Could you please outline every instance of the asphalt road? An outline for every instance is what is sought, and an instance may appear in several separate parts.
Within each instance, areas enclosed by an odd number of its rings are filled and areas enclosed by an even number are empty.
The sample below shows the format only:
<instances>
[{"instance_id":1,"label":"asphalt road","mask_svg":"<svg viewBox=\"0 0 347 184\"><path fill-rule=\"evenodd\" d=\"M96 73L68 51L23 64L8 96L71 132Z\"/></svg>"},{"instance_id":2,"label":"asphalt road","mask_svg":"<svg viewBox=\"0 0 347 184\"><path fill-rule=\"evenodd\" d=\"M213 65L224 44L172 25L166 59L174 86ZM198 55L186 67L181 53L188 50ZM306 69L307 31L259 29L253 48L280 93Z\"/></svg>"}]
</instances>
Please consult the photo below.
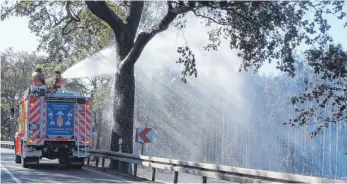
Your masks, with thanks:
<instances>
[{"instance_id":1,"label":"asphalt road","mask_svg":"<svg viewBox=\"0 0 347 184\"><path fill-rule=\"evenodd\" d=\"M120 176L84 166L82 169L69 169L63 166L58 164L57 160L40 159L40 165L34 165L28 168L23 168L21 164L16 164L14 161L14 150L3 148L1 148L1 183L135 183L133 182L139 183L139 181L135 181L132 179L124 176Z\"/></svg>"}]
</instances>

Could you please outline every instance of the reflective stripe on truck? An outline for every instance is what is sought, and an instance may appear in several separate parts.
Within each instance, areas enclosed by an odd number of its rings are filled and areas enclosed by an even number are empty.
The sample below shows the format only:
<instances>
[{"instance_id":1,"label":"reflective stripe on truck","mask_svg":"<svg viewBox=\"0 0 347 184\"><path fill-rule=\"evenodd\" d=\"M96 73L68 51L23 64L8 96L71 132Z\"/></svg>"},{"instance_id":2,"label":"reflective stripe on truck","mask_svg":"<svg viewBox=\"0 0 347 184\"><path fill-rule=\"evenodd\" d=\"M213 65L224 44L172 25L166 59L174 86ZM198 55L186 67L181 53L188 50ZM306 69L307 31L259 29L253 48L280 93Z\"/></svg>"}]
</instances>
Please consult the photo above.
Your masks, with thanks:
<instances>
[{"instance_id":1,"label":"reflective stripe on truck","mask_svg":"<svg viewBox=\"0 0 347 184\"><path fill-rule=\"evenodd\" d=\"M43 139L42 134L42 120L44 119L43 114L43 109L44 101L43 97L31 96L30 95L29 99L28 120L28 132L27 132L29 135L27 140L27 144L32 145L41 145Z\"/></svg>"}]
</instances>

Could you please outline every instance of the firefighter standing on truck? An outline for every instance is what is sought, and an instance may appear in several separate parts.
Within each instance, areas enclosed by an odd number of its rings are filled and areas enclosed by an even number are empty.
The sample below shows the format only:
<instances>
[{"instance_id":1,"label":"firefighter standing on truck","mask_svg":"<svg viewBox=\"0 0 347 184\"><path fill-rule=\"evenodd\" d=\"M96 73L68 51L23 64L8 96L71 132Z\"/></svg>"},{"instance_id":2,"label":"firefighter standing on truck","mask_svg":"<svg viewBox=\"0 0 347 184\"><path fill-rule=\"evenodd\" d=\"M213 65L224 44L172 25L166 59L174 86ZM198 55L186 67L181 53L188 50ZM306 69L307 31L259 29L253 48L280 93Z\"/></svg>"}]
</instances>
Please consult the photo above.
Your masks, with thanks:
<instances>
[{"instance_id":1,"label":"firefighter standing on truck","mask_svg":"<svg viewBox=\"0 0 347 184\"><path fill-rule=\"evenodd\" d=\"M33 85L38 86L42 86L46 84L45 77L42 70L43 70L43 66L42 64L38 64L35 70L32 74L33 80Z\"/></svg>"},{"instance_id":2,"label":"firefighter standing on truck","mask_svg":"<svg viewBox=\"0 0 347 184\"><path fill-rule=\"evenodd\" d=\"M54 92L58 91L57 90L57 89L61 89L63 86L63 79L61 75L61 71L60 67L56 67L54 71L55 75L55 81L53 85Z\"/></svg>"}]
</instances>

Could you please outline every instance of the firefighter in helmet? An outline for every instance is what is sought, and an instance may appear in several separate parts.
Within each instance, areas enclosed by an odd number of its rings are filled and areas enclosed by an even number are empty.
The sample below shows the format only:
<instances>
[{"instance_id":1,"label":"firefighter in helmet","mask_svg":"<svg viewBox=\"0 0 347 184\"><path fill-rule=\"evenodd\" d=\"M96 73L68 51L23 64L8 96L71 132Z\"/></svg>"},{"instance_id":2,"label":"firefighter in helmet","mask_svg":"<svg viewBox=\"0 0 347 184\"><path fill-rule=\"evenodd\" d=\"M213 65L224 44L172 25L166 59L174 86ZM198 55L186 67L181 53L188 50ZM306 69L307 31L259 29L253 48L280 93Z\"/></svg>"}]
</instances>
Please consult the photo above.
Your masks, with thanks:
<instances>
[{"instance_id":1,"label":"firefighter in helmet","mask_svg":"<svg viewBox=\"0 0 347 184\"><path fill-rule=\"evenodd\" d=\"M43 66L42 64L38 64L35 70L32 74L33 80L33 85L38 86L42 86L46 84L45 77L43 73Z\"/></svg>"},{"instance_id":2,"label":"firefighter in helmet","mask_svg":"<svg viewBox=\"0 0 347 184\"><path fill-rule=\"evenodd\" d=\"M55 75L55 81L53 85L54 92L55 91L57 91L57 89L61 89L63 86L63 79L61 75L61 71L60 67L56 67L54 71Z\"/></svg>"}]
</instances>

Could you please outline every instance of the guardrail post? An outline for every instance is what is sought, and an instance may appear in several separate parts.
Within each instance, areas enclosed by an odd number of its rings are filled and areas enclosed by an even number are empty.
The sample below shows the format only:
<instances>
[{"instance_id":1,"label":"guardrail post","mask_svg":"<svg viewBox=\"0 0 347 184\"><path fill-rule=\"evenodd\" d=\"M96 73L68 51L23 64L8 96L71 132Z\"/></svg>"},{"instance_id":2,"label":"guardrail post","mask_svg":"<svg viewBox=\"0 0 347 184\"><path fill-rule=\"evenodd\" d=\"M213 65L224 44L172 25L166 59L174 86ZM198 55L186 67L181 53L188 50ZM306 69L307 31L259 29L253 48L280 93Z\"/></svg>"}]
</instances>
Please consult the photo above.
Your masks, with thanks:
<instances>
[{"instance_id":1,"label":"guardrail post","mask_svg":"<svg viewBox=\"0 0 347 184\"><path fill-rule=\"evenodd\" d=\"M96 157L96 167L98 167L99 159L99 157Z\"/></svg>"},{"instance_id":2,"label":"guardrail post","mask_svg":"<svg viewBox=\"0 0 347 184\"><path fill-rule=\"evenodd\" d=\"M134 164L134 175L136 178L137 174L137 164Z\"/></svg>"},{"instance_id":3,"label":"guardrail post","mask_svg":"<svg viewBox=\"0 0 347 184\"><path fill-rule=\"evenodd\" d=\"M156 168L152 168L152 181L155 181Z\"/></svg>"},{"instance_id":4,"label":"guardrail post","mask_svg":"<svg viewBox=\"0 0 347 184\"><path fill-rule=\"evenodd\" d=\"M207 177L205 176L203 176L203 180L202 183L207 183Z\"/></svg>"},{"instance_id":5,"label":"guardrail post","mask_svg":"<svg viewBox=\"0 0 347 184\"><path fill-rule=\"evenodd\" d=\"M122 172L122 166L123 162L119 161L118 164L119 173L120 172Z\"/></svg>"},{"instance_id":6,"label":"guardrail post","mask_svg":"<svg viewBox=\"0 0 347 184\"><path fill-rule=\"evenodd\" d=\"M87 165L91 164L90 163L90 156L88 156L87 159Z\"/></svg>"},{"instance_id":7,"label":"guardrail post","mask_svg":"<svg viewBox=\"0 0 347 184\"><path fill-rule=\"evenodd\" d=\"M175 174L174 177L174 183L177 183L178 181L178 171L175 171L174 174Z\"/></svg>"},{"instance_id":8,"label":"guardrail post","mask_svg":"<svg viewBox=\"0 0 347 184\"><path fill-rule=\"evenodd\" d=\"M104 156L102 159L102 168L104 168L105 160Z\"/></svg>"}]
</instances>

